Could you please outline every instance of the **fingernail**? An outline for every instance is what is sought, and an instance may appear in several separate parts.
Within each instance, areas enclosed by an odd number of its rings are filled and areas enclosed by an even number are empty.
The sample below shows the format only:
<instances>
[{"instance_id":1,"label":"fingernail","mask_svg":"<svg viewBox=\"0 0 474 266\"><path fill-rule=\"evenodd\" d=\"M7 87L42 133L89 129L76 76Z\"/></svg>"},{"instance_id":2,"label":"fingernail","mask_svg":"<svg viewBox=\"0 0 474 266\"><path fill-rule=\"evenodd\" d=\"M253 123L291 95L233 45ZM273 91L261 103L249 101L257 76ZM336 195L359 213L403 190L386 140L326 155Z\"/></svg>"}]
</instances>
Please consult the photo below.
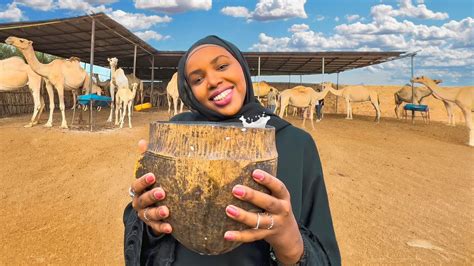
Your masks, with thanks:
<instances>
[{"instance_id":1,"label":"fingernail","mask_svg":"<svg viewBox=\"0 0 474 266\"><path fill-rule=\"evenodd\" d=\"M240 197L244 196L245 192L243 188L238 186L235 186L232 191L234 194Z\"/></svg>"},{"instance_id":2,"label":"fingernail","mask_svg":"<svg viewBox=\"0 0 474 266\"><path fill-rule=\"evenodd\" d=\"M264 178L264 174L261 172L256 170L256 171L253 172L253 177L259 181L263 181Z\"/></svg>"},{"instance_id":3,"label":"fingernail","mask_svg":"<svg viewBox=\"0 0 474 266\"><path fill-rule=\"evenodd\" d=\"M154 178L153 174L149 174L146 178L146 182L150 184L154 182Z\"/></svg>"},{"instance_id":4,"label":"fingernail","mask_svg":"<svg viewBox=\"0 0 474 266\"><path fill-rule=\"evenodd\" d=\"M170 227L167 227L164 229L165 233L171 233L171 231L172 231Z\"/></svg>"},{"instance_id":5,"label":"fingernail","mask_svg":"<svg viewBox=\"0 0 474 266\"><path fill-rule=\"evenodd\" d=\"M224 236L225 239L228 240L233 240L235 239L235 235L231 232L226 232Z\"/></svg>"},{"instance_id":6,"label":"fingernail","mask_svg":"<svg viewBox=\"0 0 474 266\"><path fill-rule=\"evenodd\" d=\"M235 207L231 206L228 206L226 209L227 213L230 215L236 217L234 216L238 216L239 212L238 211Z\"/></svg>"},{"instance_id":7,"label":"fingernail","mask_svg":"<svg viewBox=\"0 0 474 266\"><path fill-rule=\"evenodd\" d=\"M160 208L159 210L159 214L161 217L165 217L166 216L166 212L162 209Z\"/></svg>"},{"instance_id":8,"label":"fingernail","mask_svg":"<svg viewBox=\"0 0 474 266\"><path fill-rule=\"evenodd\" d=\"M160 191L155 191L153 195L154 195L155 199L159 200L163 199L164 196L162 192Z\"/></svg>"}]
</instances>

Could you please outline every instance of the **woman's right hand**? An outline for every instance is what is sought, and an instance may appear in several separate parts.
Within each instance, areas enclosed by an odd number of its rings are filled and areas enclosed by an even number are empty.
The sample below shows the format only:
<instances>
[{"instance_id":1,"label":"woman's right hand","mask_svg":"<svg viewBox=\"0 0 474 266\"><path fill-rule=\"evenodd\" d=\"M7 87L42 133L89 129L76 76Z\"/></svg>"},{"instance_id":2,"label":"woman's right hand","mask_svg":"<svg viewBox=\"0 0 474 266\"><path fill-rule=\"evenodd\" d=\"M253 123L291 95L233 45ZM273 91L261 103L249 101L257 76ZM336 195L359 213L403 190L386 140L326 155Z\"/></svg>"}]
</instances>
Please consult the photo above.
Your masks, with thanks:
<instances>
[{"instance_id":1,"label":"woman's right hand","mask_svg":"<svg viewBox=\"0 0 474 266\"><path fill-rule=\"evenodd\" d=\"M151 227L155 234L159 235L164 233L168 234L172 232L171 224L161 221L169 215L169 209L165 206L155 206L156 203L164 199L166 195L164 191L160 186L148 191L145 190L156 182L156 178L153 173L148 173L135 180L131 186L132 191L134 191L136 196L133 198L132 205L141 220ZM147 143L145 140L140 140L138 144L139 148L142 153L146 151Z\"/></svg>"}]
</instances>

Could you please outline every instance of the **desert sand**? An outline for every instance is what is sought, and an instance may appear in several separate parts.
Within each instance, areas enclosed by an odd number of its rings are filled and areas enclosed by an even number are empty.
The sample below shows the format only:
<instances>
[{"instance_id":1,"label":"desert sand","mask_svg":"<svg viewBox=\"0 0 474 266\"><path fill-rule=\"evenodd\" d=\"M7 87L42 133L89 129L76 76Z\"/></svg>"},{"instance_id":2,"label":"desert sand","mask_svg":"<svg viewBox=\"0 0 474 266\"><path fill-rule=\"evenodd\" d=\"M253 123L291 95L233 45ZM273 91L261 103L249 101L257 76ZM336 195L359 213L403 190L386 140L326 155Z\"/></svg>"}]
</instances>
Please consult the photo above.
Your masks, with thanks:
<instances>
[{"instance_id":1,"label":"desert sand","mask_svg":"<svg viewBox=\"0 0 474 266\"><path fill-rule=\"evenodd\" d=\"M447 264L470 265L474 264L474 197L474 149L466 145L468 135L466 128L457 115L458 126L450 127L437 121L425 125L418 117L415 124L393 119L393 92L384 92L385 97L381 97L383 116L379 124L373 122L373 111L370 105L354 104L354 120L346 121L342 102L338 114L328 114L312 131L308 122L306 130L315 138L321 157L334 223L344 265L374 264ZM0 211L0 265L29 264L106 264L123 265L123 235L122 212L129 200L127 190L133 179L134 164L138 157L137 141L148 138L148 123L157 120L167 120L168 116L165 110L154 110L150 112L134 112L133 129L108 129L95 132L59 129L60 114L55 112L55 128L22 128L29 118L29 114L0 119L0 197L2 204ZM447 120L441 104L438 111L432 113L434 120ZM95 119L105 122L109 110L102 110ZM295 126L301 126L301 118L288 118ZM70 122L71 112L66 114Z\"/></svg>"}]
</instances>

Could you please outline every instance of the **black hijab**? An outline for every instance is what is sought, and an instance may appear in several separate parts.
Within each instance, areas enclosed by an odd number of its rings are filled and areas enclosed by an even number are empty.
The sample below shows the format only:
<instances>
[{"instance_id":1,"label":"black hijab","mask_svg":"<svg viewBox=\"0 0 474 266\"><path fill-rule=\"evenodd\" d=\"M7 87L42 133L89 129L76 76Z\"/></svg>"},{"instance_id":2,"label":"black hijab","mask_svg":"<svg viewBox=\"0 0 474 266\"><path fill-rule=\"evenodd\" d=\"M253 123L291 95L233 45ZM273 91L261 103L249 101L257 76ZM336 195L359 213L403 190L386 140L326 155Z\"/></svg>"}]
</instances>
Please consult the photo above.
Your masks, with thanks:
<instances>
[{"instance_id":1,"label":"black hijab","mask_svg":"<svg viewBox=\"0 0 474 266\"><path fill-rule=\"evenodd\" d=\"M253 88L250 71L247 62L239 49L235 45L216 36L210 35L194 43L179 61L178 70L178 87L179 95L183 102L192 112L177 118L176 120L207 121L222 122L240 122L239 118L243 115L247 119L255 120L260 115L264 114L271 117L267 124L275 127L277 132L290 124L262 106L255 97L253 93ZM207 108L200 103L195 97L187 80L185 73L185 66L188 58L191 52L201 45L214 45L222 47L228 51L239 63L243 70L246 82L246 94L243 105L240 111L232 116L225 116Z\"/></svg>"}]
</instances>

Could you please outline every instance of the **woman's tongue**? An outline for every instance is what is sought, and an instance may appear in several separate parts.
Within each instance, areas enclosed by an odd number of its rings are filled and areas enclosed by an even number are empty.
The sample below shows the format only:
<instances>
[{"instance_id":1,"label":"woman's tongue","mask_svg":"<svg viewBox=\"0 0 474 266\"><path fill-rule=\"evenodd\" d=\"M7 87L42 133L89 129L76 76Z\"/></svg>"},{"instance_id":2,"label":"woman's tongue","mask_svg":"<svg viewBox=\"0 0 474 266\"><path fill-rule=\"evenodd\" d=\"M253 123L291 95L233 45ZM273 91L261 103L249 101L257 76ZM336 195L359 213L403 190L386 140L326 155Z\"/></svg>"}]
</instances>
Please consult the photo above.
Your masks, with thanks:
<instances>
[{"instance_id":1,"label":"woman's tongue","mask_svg":"<svg viewBox=\"0 0 474 266\"><path fill-rule=\"evenodd\" d=\"M226 105L230 103L232 99L232 95L233 93L232 89L228 89L224 91L220 93L220 94L213 98L213 103L218 106L221 107Z\"/></svg>"}]
</instances>

